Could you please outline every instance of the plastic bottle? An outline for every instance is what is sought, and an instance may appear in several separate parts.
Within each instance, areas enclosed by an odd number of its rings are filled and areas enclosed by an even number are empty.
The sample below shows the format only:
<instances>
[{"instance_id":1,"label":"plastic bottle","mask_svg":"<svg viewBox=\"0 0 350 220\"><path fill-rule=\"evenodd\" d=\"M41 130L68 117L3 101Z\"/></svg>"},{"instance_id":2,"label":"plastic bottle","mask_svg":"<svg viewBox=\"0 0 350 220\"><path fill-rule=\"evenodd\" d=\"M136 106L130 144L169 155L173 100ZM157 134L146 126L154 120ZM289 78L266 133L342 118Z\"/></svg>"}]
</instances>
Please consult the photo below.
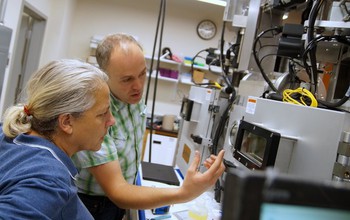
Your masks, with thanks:
<instances>
[{"instance_id":1,"label":"plastic bottle","mask_svg":"<svg viewBox=\"0 0 350 220\"><path fill-rule=\"evenodd\" d=\"M188 213L190 219L193 220L207 220L208 215L208 211L206 207L205 202L203 199L196 199L194 205L191 206Z\"/></svg>"}]
</instances>

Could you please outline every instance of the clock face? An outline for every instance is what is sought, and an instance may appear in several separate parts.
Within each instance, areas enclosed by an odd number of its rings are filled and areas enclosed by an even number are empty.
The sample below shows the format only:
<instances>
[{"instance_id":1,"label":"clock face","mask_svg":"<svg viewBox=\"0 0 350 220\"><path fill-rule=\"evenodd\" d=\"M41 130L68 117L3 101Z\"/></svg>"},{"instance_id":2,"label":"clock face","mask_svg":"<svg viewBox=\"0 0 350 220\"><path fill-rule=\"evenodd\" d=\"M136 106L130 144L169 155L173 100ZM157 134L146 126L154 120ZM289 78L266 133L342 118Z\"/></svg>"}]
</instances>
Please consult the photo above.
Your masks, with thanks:
<instances>
[{"instance_id":1,"label":"clock face","mask_svg":"<svg viewBox=\"0 0 350 220\"><path fill-rule=\"evenodd\" d=\"M216 32L217 31L216 26L214 22L210 20L204 20L200 22L197 27L197 33L199 37L205 40L207 40L211 39L215 36Z\"/></svg>"}]
</instances>

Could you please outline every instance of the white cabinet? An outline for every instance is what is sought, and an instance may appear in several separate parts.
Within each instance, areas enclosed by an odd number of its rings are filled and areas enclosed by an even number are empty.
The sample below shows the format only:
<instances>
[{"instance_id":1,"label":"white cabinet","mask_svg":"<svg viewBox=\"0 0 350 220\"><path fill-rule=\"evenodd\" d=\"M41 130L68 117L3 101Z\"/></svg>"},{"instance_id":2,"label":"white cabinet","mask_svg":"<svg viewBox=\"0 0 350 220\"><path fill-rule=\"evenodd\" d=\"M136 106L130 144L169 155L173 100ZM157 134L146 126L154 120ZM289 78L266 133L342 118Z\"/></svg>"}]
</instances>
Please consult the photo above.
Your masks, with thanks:
<instances>
[{"instance_id":1,"label":"white cabinet","mask_svg":"<svg viewBox=\"0 0 350 220\"><path fill-rule=\"evenodd\" d=\"M152 141L151 158L151 162L166 165L173 166L176 147L177 139L176 137L171 137L162 135L152 134ZM149 144L150 134L148 134L147 137L147 141L142 161L149 162Z\"/></svg>"}]
</instances>

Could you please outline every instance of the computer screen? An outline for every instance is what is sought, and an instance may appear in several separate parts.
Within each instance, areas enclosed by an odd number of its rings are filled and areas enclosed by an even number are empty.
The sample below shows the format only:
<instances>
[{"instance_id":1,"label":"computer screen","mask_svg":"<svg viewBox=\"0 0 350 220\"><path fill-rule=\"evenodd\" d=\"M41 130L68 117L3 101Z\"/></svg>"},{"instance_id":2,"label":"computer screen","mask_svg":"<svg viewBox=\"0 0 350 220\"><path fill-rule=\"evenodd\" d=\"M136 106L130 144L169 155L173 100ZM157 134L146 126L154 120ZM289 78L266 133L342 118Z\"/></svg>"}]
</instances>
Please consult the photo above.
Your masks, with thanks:
<instances>
[{"instance_id":1,"label":"computer screen","mask_svg":"<svg viewBox=\"0 0 350 220\"><path fill-rule=\"evenodd\" d=\"M305 220L313 219L322 220L328 219L335 220L341 220L350 219L350 186L340 182L324 181L317 181L280 173L271 170L263 171L242 170L235 168L227 172L224 187L224 196L222 208L222 220L288 220L292 219Z\"/></svg>"},{"instance_id":2,"label":"computer screen","mask_svg":"<svg viewBox=\"0 0 350 220\"><path fill-rule=\"evenodd\" d=\"M350 220L350 211L339 210L323 207L315 207L309 206L293 205L287 204L289 205L270 203L263 203L260 208L260 212L259 219L262 220L296 220L294 219L301 220Z\"/></svg>"}]
</instances>

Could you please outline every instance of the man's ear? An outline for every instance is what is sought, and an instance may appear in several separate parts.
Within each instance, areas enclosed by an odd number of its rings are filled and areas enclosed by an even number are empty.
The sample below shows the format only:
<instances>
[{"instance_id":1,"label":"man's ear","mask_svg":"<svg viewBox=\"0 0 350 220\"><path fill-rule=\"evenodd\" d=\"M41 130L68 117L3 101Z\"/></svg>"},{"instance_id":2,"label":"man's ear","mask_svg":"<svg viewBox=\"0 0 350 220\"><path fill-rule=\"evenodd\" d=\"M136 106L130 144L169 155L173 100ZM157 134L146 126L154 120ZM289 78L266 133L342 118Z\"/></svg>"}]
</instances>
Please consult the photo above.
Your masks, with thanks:
<instances>
[{"instance_id":1,"label":"man's ear","mask_svg":"<svg viewBox=\"0 0 350 220\"><path fill-rule=\"evenodd\" d=\"M72 121L72 115L70 114L61 114L60 116L59 114L58 121L58 125L61 129L63 131L69 134L71 134L73 132Z\"/></svg>"}]
</instances>

